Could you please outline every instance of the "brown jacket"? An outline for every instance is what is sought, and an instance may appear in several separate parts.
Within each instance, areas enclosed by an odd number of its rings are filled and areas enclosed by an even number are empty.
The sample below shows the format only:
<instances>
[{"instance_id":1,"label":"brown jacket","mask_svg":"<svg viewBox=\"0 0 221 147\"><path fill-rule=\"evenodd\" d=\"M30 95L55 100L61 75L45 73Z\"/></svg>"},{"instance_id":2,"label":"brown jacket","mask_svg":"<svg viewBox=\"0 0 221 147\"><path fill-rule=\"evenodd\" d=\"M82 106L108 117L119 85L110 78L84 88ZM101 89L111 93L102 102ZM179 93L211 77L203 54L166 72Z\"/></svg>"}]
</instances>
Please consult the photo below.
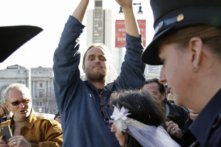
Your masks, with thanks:
<instances>
[{"instance_id":1,"label":"brown jacket","mask_svg":"<svg viewBox=\"0 0 221 147\"><path fill-rule=\"evenodd\" d=\"M48 119L44 117L40 116L36 116L35 112L32 108L32 111L30 115L26 121L24 125L25 126L21 128L20 135L24 136L24 137L29 143L33 143L38 144L39 147L61 147L63 142L63 138L62 131L60 124L54 120L52 119ZM12 121L10 120L4 122L0 124L0 127L10 125L11 130L13 133L14 122L12 117ZM0 136L2 136L1 129L0 131Z\"/></svg>"}]
</instances>

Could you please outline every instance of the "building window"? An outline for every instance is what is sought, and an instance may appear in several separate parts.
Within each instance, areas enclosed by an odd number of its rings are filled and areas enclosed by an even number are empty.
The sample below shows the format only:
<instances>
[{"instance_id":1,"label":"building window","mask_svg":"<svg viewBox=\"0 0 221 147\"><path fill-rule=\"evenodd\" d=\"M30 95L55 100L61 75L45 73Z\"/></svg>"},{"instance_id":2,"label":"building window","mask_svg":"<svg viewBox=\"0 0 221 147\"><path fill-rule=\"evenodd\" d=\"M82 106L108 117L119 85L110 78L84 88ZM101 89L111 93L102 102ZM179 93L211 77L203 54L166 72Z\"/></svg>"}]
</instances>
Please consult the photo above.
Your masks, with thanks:
<instances>
[{"instance_id":1,"label":"building window","mask_svg":"<svg viewBox=\"0 0 221 147\"><path fill-rule=\"evenodd\" d=\"M102 7L102 2L100 1L96 1L95 3L95 7Z\"/></svg>"},{"instance_id":2,"label":"building window","mask_svg":"<svg viewBox=\"0 0 221 147\"><path fill-rule=\"evenodd\" d=\"M40 87L42 87L42 83L40 83Z\"/></svg>"},{"instance_id":3,"label":"building window","mask_svg":"<svg viewBox=\"0 0 221 147\"><path fill-rule=\"evenodd\" d=\"M43 92L39 92L39 97L42 98L43 96Z\"/></svg>"},{"instance_id":4,"label":"building window","mask_svg":"<svg viewBox=\"0 0 221 147\"><path fill-rule=\"evenodd\" d=\"M95 18L101 18L101 15L96 15L95 13Z\"/></svg>"}]
</instances>

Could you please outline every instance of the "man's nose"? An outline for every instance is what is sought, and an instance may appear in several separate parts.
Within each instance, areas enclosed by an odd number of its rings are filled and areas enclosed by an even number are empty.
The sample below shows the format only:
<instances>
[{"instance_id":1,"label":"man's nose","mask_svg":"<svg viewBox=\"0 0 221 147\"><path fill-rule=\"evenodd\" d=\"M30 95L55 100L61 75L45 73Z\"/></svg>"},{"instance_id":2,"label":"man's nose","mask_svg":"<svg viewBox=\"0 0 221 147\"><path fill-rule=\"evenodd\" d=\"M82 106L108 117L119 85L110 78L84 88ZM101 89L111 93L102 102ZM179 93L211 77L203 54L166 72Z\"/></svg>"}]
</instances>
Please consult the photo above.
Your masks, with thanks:
<instances>
[{"instance_id":1,"label":"man's nose","mask_svg":"<svg viewBox=\"0 0 221 147\"><path fill-rule=\"evenodd\" d=\"M159 82L162 84L166 84L167 82L166 76L163 68L162 68L160 73Z\"/></svg>"},{"instance_id":2,"label":"man's nose","mask_svg":"<svg viewBox=\"0 0 221 147\"><path fill-rule=\"evenodd\" d=\"M24 108L25 106L25 104L21 102L20 101L19 107Z\"/></svg>"},{"instance_id":3,"label":"man's nose","mask_svg":"<svg viewBox=\"0 0 221 147\"><path fill-rule=\"evenodd\" d=\"M95 61L95 63L99 64L100 62L99 58L96 58Z\"/></svg>"}]
</instances>

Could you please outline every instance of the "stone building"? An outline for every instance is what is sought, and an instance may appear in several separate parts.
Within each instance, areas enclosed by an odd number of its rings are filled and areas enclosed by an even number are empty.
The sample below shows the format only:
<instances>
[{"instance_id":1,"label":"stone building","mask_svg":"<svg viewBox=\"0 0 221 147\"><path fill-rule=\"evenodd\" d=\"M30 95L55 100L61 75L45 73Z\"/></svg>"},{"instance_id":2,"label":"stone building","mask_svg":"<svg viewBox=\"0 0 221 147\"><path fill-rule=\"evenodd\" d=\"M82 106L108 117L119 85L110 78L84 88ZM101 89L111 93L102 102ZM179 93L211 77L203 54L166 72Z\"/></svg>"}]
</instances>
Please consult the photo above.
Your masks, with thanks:
<instances>
[{"instance_id":1,"label":"stone building","mask_svg":"<svg viewBox=\"0 0 221 147\"><path fill-rule=\"evenodd\" d=\"M31 88L31 93L33 100L33 108L36 112L49 113L53 114L57 113L57 106L55 98L53 82L54 75L53 74L53 69L51 68L45 68L40 66L36 68L31 68L31 75L30 73L31 80L29 80L29 69L26 68L19 65L11 65L13 66L8 66L6 69L0 70L0 85L1 99L4 90L5 90L8 85L15 83L20 83L25 84L30 90ZM83 74L80 79L85 80L85 76ZM29 83L31 83L30 85L29 87Z\"/></svg>"},{"instance_id":2,"label":"stone building","mask_svg":"<svg viewBox=\"0 0 221 147\"><path fill-rule=\"evenodd\" d=\"M31 93L33 100L33 107L36 112L50 113L54 113L53 114L57 112L57 105L55 99L53 84L53 72L52 68L45 68L41 67L35 68L31 68L31 75L30 73L31 78L31 82L29 82L29 70L26 68L19 65L12 65L3 70L0 70L0 89L1 95L6 87L14 83L21 83L26 85L30 89L31 86ZM30 87L29 83L31 83Z\"/></svg>"},{"instance_id":3,"label":"stone building","mask_svg":"<svg viewBox=\"0 0 221 147\"><path fill-rule=\"evenodd\" d=\"M55 99L53 83L53 72L52 68L44 68L40 66L41 67L35 68L31 68L31 92L33 99L33 107L36 111L40 112L49 113L56 113L57 111L57 105Z\"/></svg>"}]
</instances>

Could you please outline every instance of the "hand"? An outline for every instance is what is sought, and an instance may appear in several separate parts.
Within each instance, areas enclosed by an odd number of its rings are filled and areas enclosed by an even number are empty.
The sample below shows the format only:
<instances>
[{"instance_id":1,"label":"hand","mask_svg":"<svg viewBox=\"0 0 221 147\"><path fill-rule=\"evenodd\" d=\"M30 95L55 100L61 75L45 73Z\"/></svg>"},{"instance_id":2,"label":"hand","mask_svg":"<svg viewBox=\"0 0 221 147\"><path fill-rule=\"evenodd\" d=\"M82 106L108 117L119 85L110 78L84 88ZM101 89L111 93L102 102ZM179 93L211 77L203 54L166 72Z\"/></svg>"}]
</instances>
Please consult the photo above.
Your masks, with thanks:
<instances>
[{"instance_id":1,"label":"hand","mask_svg":"<svg viewBox=\"0 0 221 147\"><path fill-rule=\"evenodd\" d=\"M23 136L17 135L19 136L15 136L9 139L9 144L8 142L9 147L31 147L31 145Z\"/></svg>"},{"instance_id":2,"label":"hand","mask_svg":"<svg viewBox=\"0 0 221 147\"><path fill-rule=\"evenodd\" d=\"M190 119L193 121L196 119L199 114L200 113L195 112L194 110L190 110Z\"/></svg>"},{"instance_id":3,"label":"hand","mask_svg":"<svg viewBox=\"0 0 221 147\"><path fill-rule=\"evenodd\" d=\"M1 136L0 139L0 147L9 147L5 142L3 139L3 136Z\"/></svg>"},{"instance_id":4,"label":"hand","mask_svg":"<svg viewBox=\"0 0 221 147\"><path fill-rule=\"evenodd\" d=\"M132 7L132 1L134 0L116 0L116 1L122 8L127 7Z\"/></svg>"},{"instance_id":5,"label":"hand","mask_svg":"<svg viewBox=\"0 0 221 147\"><path fill-rule=\"evenodd\" d=\"M176 136L174 137L181 138L182 137L182 133L178 125L175 123L171 121L167 121L166 124L167 128L167 132L171 135Z\"/></svg>"}]
</instances>

